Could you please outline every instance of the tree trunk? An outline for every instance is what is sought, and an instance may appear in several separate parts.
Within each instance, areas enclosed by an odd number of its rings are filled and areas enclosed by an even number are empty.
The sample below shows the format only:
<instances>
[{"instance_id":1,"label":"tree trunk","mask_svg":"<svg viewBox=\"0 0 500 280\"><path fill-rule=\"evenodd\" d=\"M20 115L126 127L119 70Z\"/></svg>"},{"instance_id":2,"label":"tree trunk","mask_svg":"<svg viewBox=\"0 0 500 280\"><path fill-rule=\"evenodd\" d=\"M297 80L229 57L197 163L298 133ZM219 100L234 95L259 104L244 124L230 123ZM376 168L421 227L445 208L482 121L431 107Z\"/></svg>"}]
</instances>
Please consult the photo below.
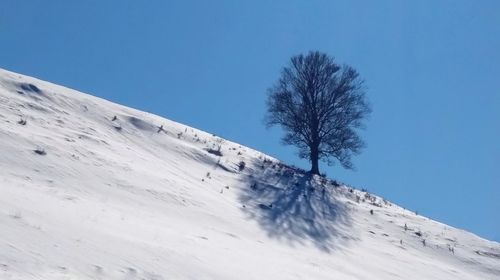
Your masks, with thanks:
<instances>
[{"instance_id":1,"label":"tree trunk","mask_svg":"<svg viewBox=\"0 0 500 280\"><path fill-rule=\"evenodd\" d=\"M317 147L311 147L311 152L310 159L312 167L311 168L310 173L313 174L320 175L319 168L319 152Z\"/></svg>"}]
</instances>

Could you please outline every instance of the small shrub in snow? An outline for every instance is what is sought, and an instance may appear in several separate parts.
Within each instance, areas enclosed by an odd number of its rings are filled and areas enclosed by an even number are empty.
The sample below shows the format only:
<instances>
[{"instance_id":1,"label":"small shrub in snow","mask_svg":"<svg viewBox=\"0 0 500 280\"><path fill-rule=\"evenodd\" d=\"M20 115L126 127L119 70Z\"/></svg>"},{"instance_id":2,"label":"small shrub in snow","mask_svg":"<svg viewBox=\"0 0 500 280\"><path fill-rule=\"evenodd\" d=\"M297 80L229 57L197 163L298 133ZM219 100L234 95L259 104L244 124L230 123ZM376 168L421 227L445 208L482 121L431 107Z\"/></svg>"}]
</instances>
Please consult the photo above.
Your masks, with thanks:
<instances>
[{"instance_id":1,"label":"small shrub in snow","mask_svg":"<svg viewBox=\"0 0 500 280\"><path fill-rule=\"evenodd\" d=\"M239 171L243 171L245 169L246 163L244 161L240 161L238 165L238 167Z\"/></svg>"},{"instance_id":2,"label":"small shrub in snow","mask_svg":"<svg viewBox=\"0 0 500 280\"><path fill-rule=\"evenodd\" d=\"M218 150L210 148L206 150L208 151L207 152L211 154L213 154L220 157L223 156L222 151L221 153L220 149L216 149Z\"/></svg>"},{"instance_id":3,"label":"small shrub in snow","mask_svg":"<svg viewBox=\"0 0 500 280\"><path fill-rule=\"evenodd\" d=\"M373 198L369 193L365 192L364 197L366 200L373 201L374 200L374 196Z\"/></svg>"},{"instance_id":4,"label":"small shrub in snow","mask_svg":"<svg viewBox=\"0 0 500 280\"><path fill-rule=\"evenodd\" d=\"M21 118L17 123L21 125L26 125L27 123L27 121L25 119Z\"/></svg>"},{"instance_id":5,"label":"small shrub in snow","mask_svg":"<svg viewBox=\"0 0 500 280\"><path fill-rule=\"evenodd\" d=\"M375 202L371 202L371 205L378 207L380 207L381 209L382 205L382 204Z\"/></svg>"},{"instance_id":6,"label":"small shrub in snow","mask_svg":"<svg viewBox=\"0 0 500 280\"><path fill-rule=\"evenodd\" d=\"M448 244L448 248L449 252L454 253L452 254L456 253L454 251L454 247L452 247L452 246ZM477 254L477 251L476 252Z\"/></svg>"},{"instance_id":7,"label":"small shrub in snow","mask_svg":"<svg viewBox=\"0 0 500 280\"><path fill-rule=\"evenodd\" d=\"M384 198L383 201L384 205L385 205L388 206L386 205L391 206L391 204Z\"/></svg>"},{"instance_id":8,"label":"small shrub in snow","mask_svg":"<svg viewBox=\"0 0 500 280\"><path fill-rule=\"evenodd\" d=\"M36 86L32 84L26 84L24 83L20 85L20 86L22 90L36 93L41 93L41 90Z\"/></svg>"},{"instance_id":9,"label":"small shrub in snow","mask_svg":"<svg viewBox=\"0 0 500 280\"><path fill-rule=\"evenodd\" d=\"M42 148L41 147L37 147L34 151L36 154L41 155L46 155L46 151Z\"/></svg>"},{"instance_id":10,"label":"small shrub in snow","mask_svg":"<svg viewBox=\"0 0 500 280\"><path fill-rule=\"evenodd\" d=\"M217 153L221 154L222 157L221 148L222 150L222 146L225 141L224 139L217 137L215 140L215 144Z\"/></svg>"}]
</instances>

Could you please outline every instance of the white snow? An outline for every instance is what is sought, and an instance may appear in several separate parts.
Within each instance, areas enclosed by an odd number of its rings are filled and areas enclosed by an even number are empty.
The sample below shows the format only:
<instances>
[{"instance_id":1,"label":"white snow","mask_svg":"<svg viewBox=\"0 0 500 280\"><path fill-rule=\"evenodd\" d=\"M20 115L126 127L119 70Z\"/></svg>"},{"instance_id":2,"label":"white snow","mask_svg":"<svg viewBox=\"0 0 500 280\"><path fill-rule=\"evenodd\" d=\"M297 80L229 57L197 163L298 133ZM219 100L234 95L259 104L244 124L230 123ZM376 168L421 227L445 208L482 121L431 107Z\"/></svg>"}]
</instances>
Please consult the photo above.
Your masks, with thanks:
<instances>
[{"instance_id":1,"label":"white snow","mask_svg":"<svg viewBox=\"0 0 500 280\"><path fill-rule=\"evenodd\" d=\"M500 279L500 244L415 214L380 198L344 185L336 186L317 177L310 180L304 175L259 152L190 127L63 87L0 69L0 279L390 279ZM217 151L220 144L222 154L220 158L207 150ZM243 160L247 165L240 171L237 164ZM45 155L34 153L36 149L45 151Z\"/></svg>"}]
</instances>

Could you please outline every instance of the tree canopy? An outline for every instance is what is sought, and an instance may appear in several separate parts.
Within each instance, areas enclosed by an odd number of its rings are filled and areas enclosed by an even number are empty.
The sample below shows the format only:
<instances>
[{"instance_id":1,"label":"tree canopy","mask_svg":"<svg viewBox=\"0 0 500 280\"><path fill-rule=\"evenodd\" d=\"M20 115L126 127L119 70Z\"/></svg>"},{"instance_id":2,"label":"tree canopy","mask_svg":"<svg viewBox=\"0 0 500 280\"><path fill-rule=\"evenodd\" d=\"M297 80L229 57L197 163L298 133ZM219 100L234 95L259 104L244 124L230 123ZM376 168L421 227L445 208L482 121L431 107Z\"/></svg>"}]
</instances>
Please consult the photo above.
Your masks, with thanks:
<instances>
[{"instance_id":1,"label":"tree canopy","mask_svg":"<svg viewBox=\"0 0 500 280\"><path fill-rule=\"evenodd\" d=\"M352 156L360 153L365 144L358 134L358 130L363 127L363 121L369 114L371 110L365 96L364 83L355 69L347 65L340 65L335 62L334 58L318 51L314 51L305 55L301 54L292 57L289 64L283 68L279 79L275 85L268 90L266 122L268 126L280 125L285 133L282 139L283 144L297 146L299 157L307 159L311 162L311 173L319 175L319 161L321 160L332 166L337 160L344 168L353 169Z\"/></svg>"}]
</instances>

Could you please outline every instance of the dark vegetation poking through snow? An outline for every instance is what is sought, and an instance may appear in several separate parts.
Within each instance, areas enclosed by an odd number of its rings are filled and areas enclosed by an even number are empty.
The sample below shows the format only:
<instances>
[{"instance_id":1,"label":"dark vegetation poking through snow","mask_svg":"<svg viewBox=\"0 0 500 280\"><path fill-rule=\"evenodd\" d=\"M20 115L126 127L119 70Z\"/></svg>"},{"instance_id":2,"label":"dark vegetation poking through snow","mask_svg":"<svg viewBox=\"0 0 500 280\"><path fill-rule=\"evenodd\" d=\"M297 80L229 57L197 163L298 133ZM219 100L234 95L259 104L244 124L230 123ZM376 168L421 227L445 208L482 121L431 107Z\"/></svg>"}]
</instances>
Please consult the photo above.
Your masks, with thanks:
<instances>
[{"instance_id":1,"label":"dark vegetation poking through snow","mask_svg":"<svg viewBox=\"0 0 500 280\"><path fill-rule=\"evenodd\" d=\"M32 84L28 83L21 83L20 86L20 88L24 91L36 93L38 94L42 92L38 87Z\"/></svg>"}]
</instances>

